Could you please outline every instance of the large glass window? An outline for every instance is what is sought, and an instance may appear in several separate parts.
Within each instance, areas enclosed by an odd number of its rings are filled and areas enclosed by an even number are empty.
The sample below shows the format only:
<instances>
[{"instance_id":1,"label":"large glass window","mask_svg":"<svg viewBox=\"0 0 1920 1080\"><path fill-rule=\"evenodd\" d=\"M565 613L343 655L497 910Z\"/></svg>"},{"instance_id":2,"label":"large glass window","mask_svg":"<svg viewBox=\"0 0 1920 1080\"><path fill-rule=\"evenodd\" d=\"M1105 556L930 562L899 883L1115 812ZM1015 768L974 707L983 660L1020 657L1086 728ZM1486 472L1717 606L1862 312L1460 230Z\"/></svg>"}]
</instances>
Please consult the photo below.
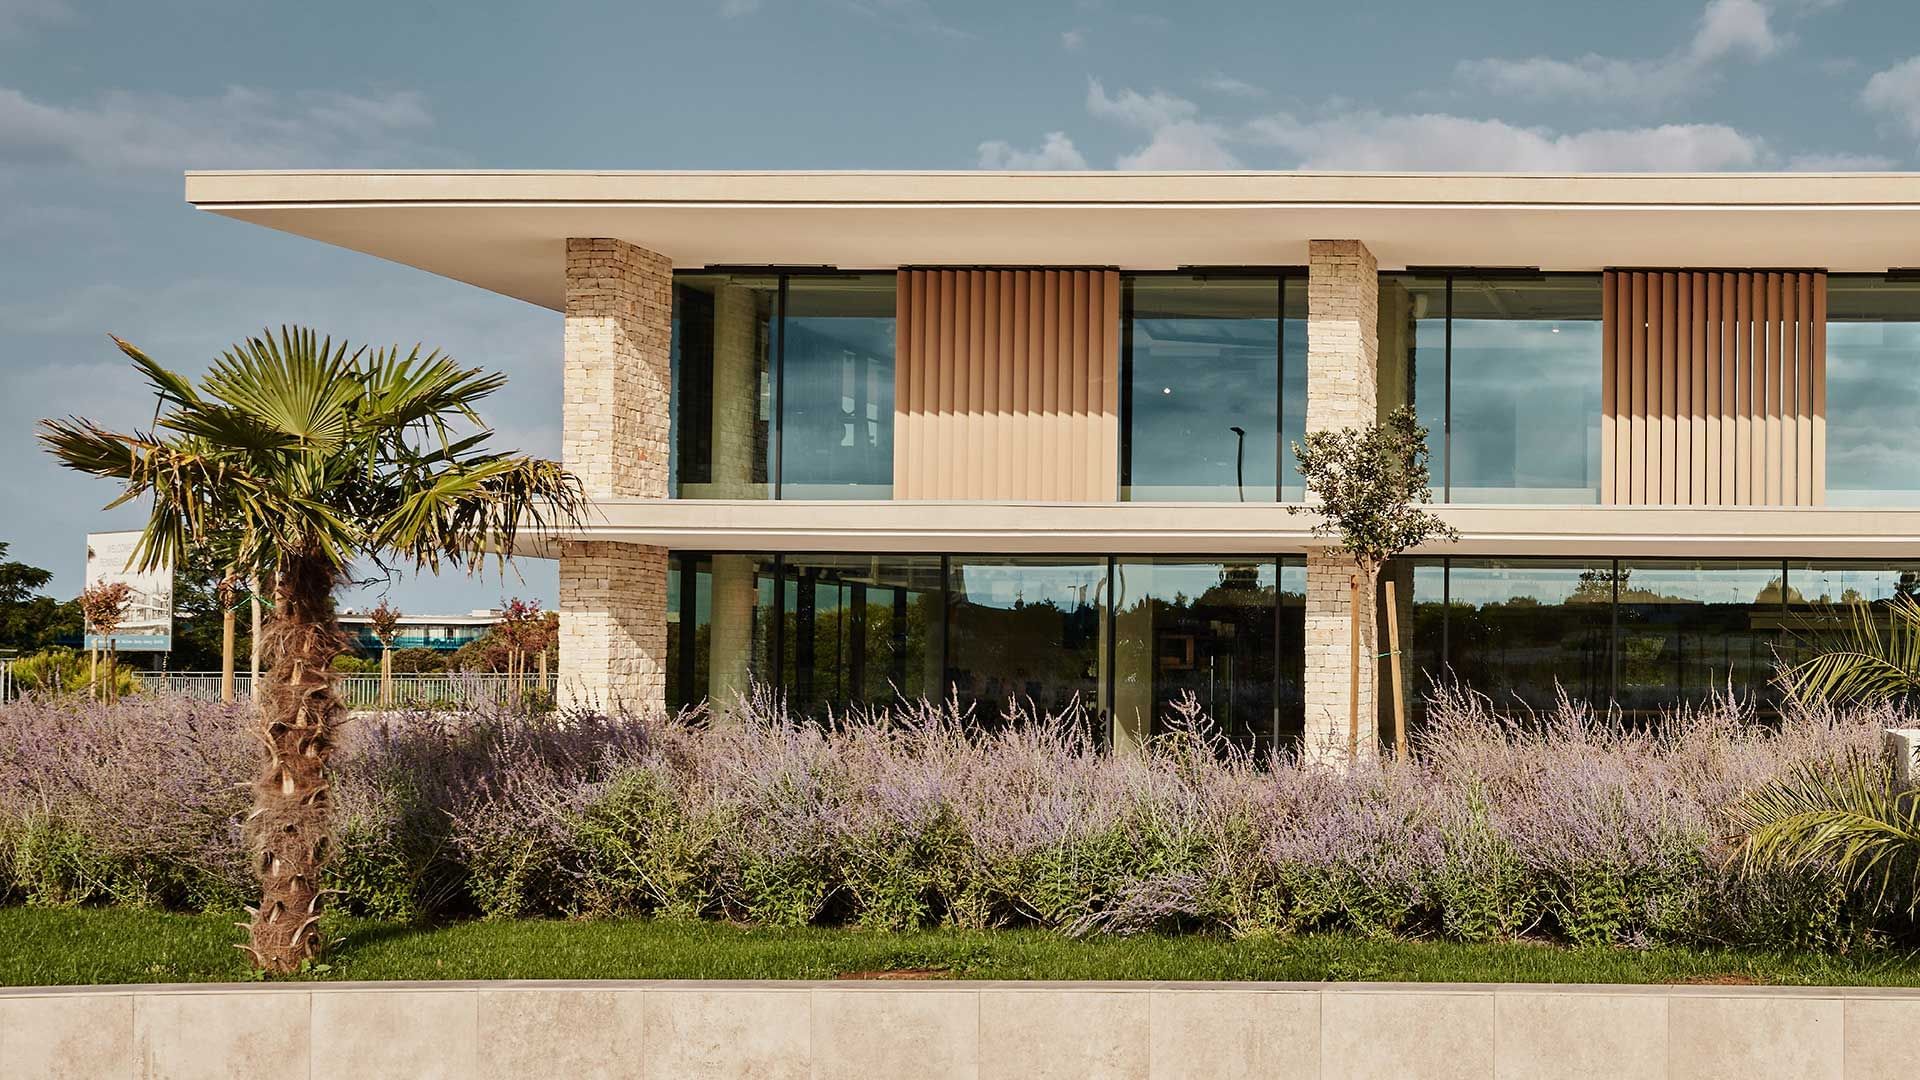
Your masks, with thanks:
<instances>
[{"instance_id":1,"label":"large glass window","mask_svg":"<svg viewBox=\"0 0 1920 1080\"><path fill-rule=\"evenodd\" d=\"M1299 739L1302 728L1301 678L1304 661L1304 566L1299 561L1252 558L1205 561L1168 557L1117 558L1114 563L1113 742L1116 747L1138 746L1158 731L1175 703L1191 693L1222 734L1242 746L1258 749Z\"/></svg>"},{"instance_id":2,"label":"large glass window","mask_svg":"<svg viewBox=\"0 0 1920 1080\"><path fill-rule=\"evenodd\" d=\"M939 556L798 555L783 557L782 682L792 706L803 711L889 704L898 700L941 697L942 577Z\"/></svg>"},{"instance_id":3,"label":"large glass window","mask_svg":"<svg viewBox=\"0 0 1920 1080\"><path fill-rule=\"evenodd\" d=\"M1662 561L1619 563L1615 698L1626 712L1647 714L1682 703L1699 703L1729 692L1742 697L1767 697L1783 613L1784 567L1780 562L1696 562Z\"/></svg>"},{"instance_id":4,"label":"large glass window","mask_svg":"<svg viewBox=\"0 0 1920 1080\"><path fill-rule=\"evenodd\" d=\"M1104 681L1107 618L1108 560L981 556L950 558L948 578L948 683L960 698L977 703L983 720L990 720L1014 700L1042 712L1061 713L1077 702L1093 721L1107 714Z\"/></svg>"},{"instance_id":5,"label":"large glass window","mask_svg":"<svg viewBox=\"0 0 1920 1080\"><path fill-rule=\"evenodd\" d=\"M1912 434L1920 429L1920 280L1893 279L1883 275L1834 275L1829 278L1826 373L1827 422L1826 427L1827 479L1826 500L1829 505L1920 505L1920 470L1913 466Z\"/></svg>"},{"instance_id":6,"label":"large glass window","mask_svg":"<svg viewBox=\"0 0 1920 1080\"><path fill-rule=\"evenodd\" d=\"M1130 501L1251 501L1298 500L1303 491L1291 448L1304 430L1306 359L1305 279L1265 273L1129 274L1122 282L1124 327L1121 498Z\"/></svg>"},{"instance_id":7,"label":"large glass window","mask_svg":"<svg viewBox=\"0 0 1920 1080\"><path fill-rule=\"evenodd\" d=\"M675 275L671 363L669 494L678 498L760 499L773 497L774 371L777 347L779 282L771 275L685 274Z\"/></svg>"},{"instance_id":8,"label":"large glass window","mask_svg":"<svg viewBox=\"0 0 1920 1080\"><path fill-rule=\"evenodd\" d=\"M1613 599L1612 562L1543 560L1506 561L1500 560L1449 560L1445 645L1448 666L1453 676L1507 708L1550 709L1561 690L1576 700L1605 701L1608 694L1608 661Z\"/></svg>"},{"instance_id":9,"label":"large glass window","mask_svg":"<svg viewBox=\"0 0 1920 1080\"><path fill-rule=\"evenodd\" d=\"M694 272L675 275L670 416L670 493L677 498L881 499L890 497L893 455L895 294L893 274L741 274Z\"/></svg>"},{"instance_id":10,"label":"large glass window","mask_svg":"<svg viewBox=\"0 0 1920 1080\"><path fill-rule=\"evenodd\" d=\"M770 556L724 554L706 555L676 554L670 557L667 605L668 641L667 705L675 709L708 700L717 712L729 711L757 684L771 684L775 675L773 644L776 632L776 560Z\"/></svg>"},{"instance_id":11,"label":"large glass window","mask_svg":"<svg viewBox=\"0 0 1920 1080\"><path fill-rule=\"evenodd\" d=\"M841 276L802 276L787 278L779 391L781 406L779 470L781 499L886 499L892 494L896 283L891 273Z\"/></svg>"},{"instance_id":12,"label":"large glass window","mask_svg":"<svg viewBox=\"0 0 1920 1080\"><path fill-rule=\"evenodd\" d=\"M1602 296L1599 274L1479 275L1463 272L1440 275L1382 275L1380 309L1382 410L1410 402L1428 432L1437 497L1463 503L1597 503L1600 480L1600 379Z\"/></svg>"}]
</instances>

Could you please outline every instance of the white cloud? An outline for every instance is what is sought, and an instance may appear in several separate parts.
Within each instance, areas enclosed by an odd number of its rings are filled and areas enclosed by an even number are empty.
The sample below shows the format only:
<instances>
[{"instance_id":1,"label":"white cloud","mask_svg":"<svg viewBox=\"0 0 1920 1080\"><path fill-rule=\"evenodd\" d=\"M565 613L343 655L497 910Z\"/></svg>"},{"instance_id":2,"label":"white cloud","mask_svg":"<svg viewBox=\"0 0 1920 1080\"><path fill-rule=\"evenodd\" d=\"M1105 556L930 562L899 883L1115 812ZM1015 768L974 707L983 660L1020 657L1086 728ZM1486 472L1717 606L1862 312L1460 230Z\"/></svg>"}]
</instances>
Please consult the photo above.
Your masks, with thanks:
<instances>
[{"instance_id":1,"label":"white cloud","mask_svg":"<svg viewBox=\"0 0 1920 1080\"><path fill-rule=\"evenodd\" d=\"M1246 138L1291 153L1298 168L1310 169L1565 172L1588 171L1712 171L1753 167L1768 157L1764 141L1721 124L1695 124L1567 132L1443 114L1388 114L1375 111L1354 111L1304 120L1283 113L1250 122Z\"/></svg>"},{"instance_id":2,"label":"white cloud","mask_svg":"<svg viewBox=\"0 0 1920 1080\"><path fill-rule=\"evenodd\" d=\"M1265 97L1267 93L1265 89L1243 80L1222 74L1216 74L1202 81L1205 88L1214 92L1232 97L1253 98Z\"/></svg>"},{"instance_id":3,"label":"white cloud","mask_svg":"<svg viewBox=\"0 0 1920 1080\"><path fill-rule=\"evenodd\" d=\"M23 37L36 25L50 25L65 22L73 16L72 8L62 0L0 0L0 41Z\"/></svg>"},{"instance_id":4,"label":"white cloud","mask_svg":"<svg viewBox=\"0 0 1920 1080\"><path fill-rule=\"evenodd\" d=\"M1027 171L1032 170L1082 170L1088 167L1087 161L1064 132L1055 131L1047 134L1041 147L1034 151L1024 151L1003 140L995 140L981 143L978 148L977 167L982 169Z\"/></svg>"},{"instance_id":5,"label":"white cloud","mask_svg":"<svg viewBox=\"0 0 1920 1080\"><path fill-rule=\"evenodd\" d=\"M331 92L288 95L235 86L216 96L195 98L111 91L86 103L58 104L32 99L19 90L0 87L0 163L74 164L102 172L207 168L255 168L403 164L436 154L420 144L419 134L434 123L422 96L408 91L370 97Z\"/></svg>"},{"instance_id":6,"label":"white cloud","mask_svg":"<svg viewBox=\"0 0 1920 1080\"><path fill-rule=\"evenodd\" d=\"M1155 129L1147 145L1119 157L1115 164L1121 169L1183 171L1231 170L1245 167L1238 157L1225 145L1230 136L1226 129L1212 123L1178 122Z\"/></svg>"},{"instance_id":7,"label":"white cloud","mask_svg":"<svg viewBox=\"0 0 1920 1080\"><path fill-rule=\"evenodd\" d=\"M1088 84L1086 107L1090 115L1149 131L1190 119L1198 114L1198 107L1191 101L1157 90L1145 95L1128 88L1110 97L1099 80L1091 79Z\"/></svg>"},{"instance_id":8,"label":"white cloud","mask_svg":"<svg viewBox=\"0 0 1920 1080\"><path fill-rule=\"evenodd\" d=\"M1884 114L1909 135L1920 137L1920 54L1871 76L1861 95L1861 101L1869 110Z\"/></svg>"},{"instance_id":9,"label":"white cloud","mask_svg":"<svg viewBox=\"0 0 1920 1080\"><path fill-rule=\"evenodd\" d=\"M1068 51L1080 51L1085 45L1085 33L1078 28L1065 31L1061 35L1062 47Z\"/></svg>"},{"instance_id":10,"label":"white cloud","mask_svg":"<svg viewBox=\"0 0 1920 1080\"><path fill-rule=\"evenodd\" d=\"M1541 100L1566 99L1653 105L1693 93L1713 81L1718 65L1733 59L1762 60L1777 54L1786 43L1771 21L1781 0L1708 0L1686 47L1656 58L1622 58L1590 53L1571 60L1540 56L1516 59L1494 58L1461 61L1456 68L1457 77L1497 92ZM1790 4L1799 13L1832 6L1831 1Z\"/></svg>"}]
</instances>

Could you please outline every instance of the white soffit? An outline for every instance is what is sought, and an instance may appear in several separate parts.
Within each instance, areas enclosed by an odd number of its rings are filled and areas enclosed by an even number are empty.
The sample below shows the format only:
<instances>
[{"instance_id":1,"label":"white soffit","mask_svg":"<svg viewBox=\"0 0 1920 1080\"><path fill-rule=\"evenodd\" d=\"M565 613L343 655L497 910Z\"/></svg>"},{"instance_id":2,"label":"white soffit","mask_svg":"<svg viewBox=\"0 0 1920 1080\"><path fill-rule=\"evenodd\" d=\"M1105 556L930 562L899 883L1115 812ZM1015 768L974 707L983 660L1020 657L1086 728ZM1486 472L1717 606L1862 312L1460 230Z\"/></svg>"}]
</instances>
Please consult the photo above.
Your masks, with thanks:
<instances>
[{"instance_id":1,"label":"white soffit","mask_svg":"<svg viewBox=\"0 0 1920 1080\"><path fill-rule=\"evenodd\" d=\"M684 268L714 265L832 265L847 269L926 265L1085 265L1129 268L1304 264L1310 238L1361 239L1385 268L1440 265L1592 270L1607 267L1799 267L1871 272L1920 263L1920 174L1505 175L1480 174L1168 173L209 172L187 174L187 199L202 209L409 265L553 309L562 307L564 240L571 236L616 237L662 253Z\"/></svg>"}]
</instances>

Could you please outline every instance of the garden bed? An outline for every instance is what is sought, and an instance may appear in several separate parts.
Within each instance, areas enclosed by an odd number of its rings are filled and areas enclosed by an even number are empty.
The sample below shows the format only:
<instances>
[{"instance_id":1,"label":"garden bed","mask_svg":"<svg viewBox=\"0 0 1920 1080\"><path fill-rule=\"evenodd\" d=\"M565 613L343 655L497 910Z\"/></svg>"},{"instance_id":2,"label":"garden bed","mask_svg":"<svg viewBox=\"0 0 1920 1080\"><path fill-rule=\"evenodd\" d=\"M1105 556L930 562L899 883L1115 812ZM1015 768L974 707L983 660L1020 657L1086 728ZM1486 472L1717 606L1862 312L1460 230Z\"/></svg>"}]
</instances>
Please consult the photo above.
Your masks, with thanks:
<instances>
[{"instance_id":1,"label":"garden bed","mask_svg":"<svg viewBox=\"0 0 1920 1080\"><path fill-rule=\"evenodd\" d=\"M1920 986L1920 956L1904 951L1864 951L1846 954L1674 948L1574 948L1530 942L1472 944L1319 934L1274 938L1144 935L1075 939L1037 930L877 932L815 928L759 929L720 924L640 920L480 920L431 928L343 917L330 921L336 944L322 967L297 978L320 980L667 979L768 979L903 978L1005 980L1536 983L1867 986ZM0 986L228 982L249 977L229 914L182 915L121 909L54 909L0 908Z\"/></svg>"}]
</instances>

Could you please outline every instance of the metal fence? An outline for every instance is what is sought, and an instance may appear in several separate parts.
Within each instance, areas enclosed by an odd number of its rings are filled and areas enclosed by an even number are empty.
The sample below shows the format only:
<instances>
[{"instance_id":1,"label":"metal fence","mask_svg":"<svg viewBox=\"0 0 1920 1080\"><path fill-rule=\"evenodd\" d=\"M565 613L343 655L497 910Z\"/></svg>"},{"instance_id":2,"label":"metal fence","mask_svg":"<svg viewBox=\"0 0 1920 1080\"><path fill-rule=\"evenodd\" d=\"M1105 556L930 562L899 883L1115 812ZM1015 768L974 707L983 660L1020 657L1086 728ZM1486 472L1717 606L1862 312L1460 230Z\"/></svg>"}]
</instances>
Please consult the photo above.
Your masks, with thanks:
<instances>
[{"instance_id":1,"label":"metal fence","mask_svg":"<svg viewBox=\"0 0 1920 1080\"><path fill-rule=\"evenodd\" d=\"M486 706L507 707L541 707L553 702L558 683L557 674L515 676L491 673L398 674L390 677L391 709L460 709ZM220 672L138 672L137 677L146 690L180 694L207 701L220 701L222 678ZM380 709L380 677L376 674L339 675L334 688L351 710ZM235 673L235 696L243 699L251 697L251 679L247 673Z\"/></svg>"}]
</instances>

